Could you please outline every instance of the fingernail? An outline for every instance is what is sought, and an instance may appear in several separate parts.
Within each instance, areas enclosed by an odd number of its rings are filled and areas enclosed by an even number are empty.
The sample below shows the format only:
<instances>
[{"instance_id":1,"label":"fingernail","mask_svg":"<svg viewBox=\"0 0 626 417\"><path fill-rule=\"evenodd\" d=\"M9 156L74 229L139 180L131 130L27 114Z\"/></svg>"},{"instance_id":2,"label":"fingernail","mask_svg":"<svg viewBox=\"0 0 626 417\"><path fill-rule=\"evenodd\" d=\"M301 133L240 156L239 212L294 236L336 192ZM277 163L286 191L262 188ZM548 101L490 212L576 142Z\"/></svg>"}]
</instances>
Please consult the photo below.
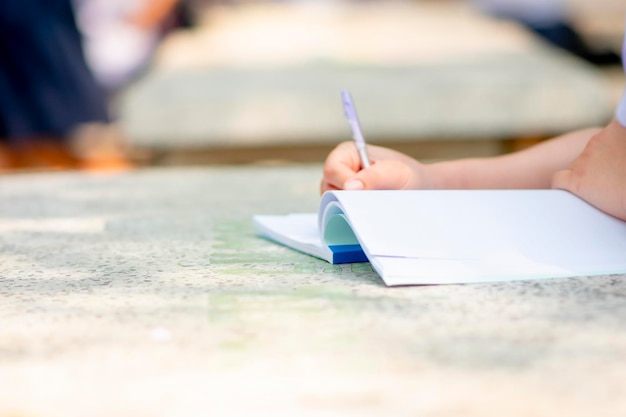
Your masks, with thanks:
<instances>
[{"instance_id":1,"label":"fingernail","mask_svg":"<svg viewBox=\"0 0 626 417\"><path fill-rule=\"evenodd\" d=\"M362 190L364 189L364 185L362 181L358 180L350 180L344 185L344 189L347 190Z\"/></svg>"}]
</instances>

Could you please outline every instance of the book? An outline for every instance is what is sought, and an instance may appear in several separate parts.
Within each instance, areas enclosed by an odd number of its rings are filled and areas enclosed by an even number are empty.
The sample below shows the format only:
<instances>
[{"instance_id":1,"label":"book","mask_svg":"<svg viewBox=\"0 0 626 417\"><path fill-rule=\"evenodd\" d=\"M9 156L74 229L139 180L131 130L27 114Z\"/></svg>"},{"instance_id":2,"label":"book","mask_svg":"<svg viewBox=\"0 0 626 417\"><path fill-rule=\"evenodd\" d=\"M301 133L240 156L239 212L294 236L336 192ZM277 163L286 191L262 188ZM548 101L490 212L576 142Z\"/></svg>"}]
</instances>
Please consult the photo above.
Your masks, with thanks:
<instances>
[{"instance_id":1,"label":"book","mask_svg":"<svg viewBox=\"0 0 626 417\"><path fill-rule=\"evenodd\" d=\"M403 285L469 283L600 275L626 273L626 223L599 210L571 193L559 190L367 190L363 191L328 191L321 197L318 213L298 213L282 215L254 215L253 222L260 236L331 263L369 262L387 286Z\"/></svg>"}]
</instances>

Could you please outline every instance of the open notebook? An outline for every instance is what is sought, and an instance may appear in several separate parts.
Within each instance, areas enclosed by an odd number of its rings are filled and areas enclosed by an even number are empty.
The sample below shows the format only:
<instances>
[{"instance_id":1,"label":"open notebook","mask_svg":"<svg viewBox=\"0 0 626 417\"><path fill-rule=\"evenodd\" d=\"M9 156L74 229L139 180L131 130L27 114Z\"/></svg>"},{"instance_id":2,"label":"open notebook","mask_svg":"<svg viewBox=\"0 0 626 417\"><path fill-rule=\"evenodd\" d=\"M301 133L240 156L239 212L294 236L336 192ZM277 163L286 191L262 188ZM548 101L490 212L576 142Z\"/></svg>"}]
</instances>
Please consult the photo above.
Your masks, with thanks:
<instances>
[{"instance_id":1,"label":"open notebook","mask_svg":"<svg viewBox=\"0 0 626 417\"><path fill-rule=\"evenodd\" d=\"M432 190L382 191L334 191L323 194L318 213L280 215L255 215L253 221L260 235L289 247L334 263L369 261L387 285L403 285L483 282L626 273L626 223L600 211L568 192L557 190Z\"/></svg>"}]
</instances>

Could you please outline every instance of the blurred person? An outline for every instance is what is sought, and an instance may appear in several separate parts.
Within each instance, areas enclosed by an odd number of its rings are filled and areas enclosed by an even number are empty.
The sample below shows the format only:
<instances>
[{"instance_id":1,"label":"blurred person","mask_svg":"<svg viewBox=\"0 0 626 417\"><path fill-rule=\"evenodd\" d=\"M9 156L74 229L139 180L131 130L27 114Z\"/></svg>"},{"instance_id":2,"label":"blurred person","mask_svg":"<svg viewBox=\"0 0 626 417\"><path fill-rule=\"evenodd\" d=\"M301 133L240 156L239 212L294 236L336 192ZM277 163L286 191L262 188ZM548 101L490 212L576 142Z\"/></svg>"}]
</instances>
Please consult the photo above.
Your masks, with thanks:
<instances>
[{"instance_id":1,"label":"blurred person","mask_svg":"<svg viewBox=\"0 0 626 417\"><path fill-rule=\"evenodd\" d=\"M0 1L0 170L23 169L116 168L129 166L117 141L105 135L101 138L90 138L90 145L73 139L78 129L87 124L105 126L110 122L105 96L96 82L85 61L82 50L81 37L76 24L70 0L20 0L22 1Z\"/></svg>"},{"instance_id":2,"label":"blurred person","mask_svg":"<svg viewBox=\"0 0 626 417\"><path fill-rule=\"evenodd\" d=\"M567 9L565 0L472 0L477 7L487 14L497 17L511 19L517 21L548 42L588 61L597 64L617 64L621 61L618 55L610 51L595 51L589 46L571 24Z\"/></svg>"},{"instance_id":3,"label":"blurred person","mask_svg":"<svg viewBox=\"0 0 626 417\"><path fill-rule=\"evenodd\" d=\"M406 155L384 147L368 146L367 151L372 162L371 168L362 169L358 152L353 142L345 142L336 147L327 157L324 167L321 191L341 189L351 190L374 189L476 189L555 188L569 191L609 214L626 221L626 90L616 111L614 120L602 129L594 128L571 132L518 152L489 158L470 158L424 164ZM622 50L623 64L626 69L626 35Z\"/></svg>"},{"instance_id":4,"label":"blurred person","mask_svg":"<svg viewBox=\"0 0 626 417\"><path fill-rule=\"evenodd\" d=\"M78 26L83 35L83 42L86 59L96 79L110 97L141 76L149 66L161 40L166 33L179 26L186 26L190 24L185 3L179 0L73 0L76 13Z\"/></svg>"}]
</instances>

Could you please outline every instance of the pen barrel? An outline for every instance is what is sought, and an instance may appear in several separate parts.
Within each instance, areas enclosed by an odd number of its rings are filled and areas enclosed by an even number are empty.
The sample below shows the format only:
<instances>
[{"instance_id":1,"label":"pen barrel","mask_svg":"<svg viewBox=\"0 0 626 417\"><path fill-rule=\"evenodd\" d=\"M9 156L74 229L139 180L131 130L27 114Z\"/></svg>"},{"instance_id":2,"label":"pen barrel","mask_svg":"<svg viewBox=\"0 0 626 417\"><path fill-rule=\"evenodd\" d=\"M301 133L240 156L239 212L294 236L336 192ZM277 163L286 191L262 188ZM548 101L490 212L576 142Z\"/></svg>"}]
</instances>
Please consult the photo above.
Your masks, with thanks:
<instances>
[{"instance_id":1,"label":"pen barrel","mask_svg":"<svg viewBox=\"0 0 626 417\"><path fill-rule=\"evenodd\" d=\"M358 152L360 157L361 163L363 169L369 168L371 164L370 163L369 158L367 154L365 146L359 146L357 145Z\"/></svg>"}]
</instances>

